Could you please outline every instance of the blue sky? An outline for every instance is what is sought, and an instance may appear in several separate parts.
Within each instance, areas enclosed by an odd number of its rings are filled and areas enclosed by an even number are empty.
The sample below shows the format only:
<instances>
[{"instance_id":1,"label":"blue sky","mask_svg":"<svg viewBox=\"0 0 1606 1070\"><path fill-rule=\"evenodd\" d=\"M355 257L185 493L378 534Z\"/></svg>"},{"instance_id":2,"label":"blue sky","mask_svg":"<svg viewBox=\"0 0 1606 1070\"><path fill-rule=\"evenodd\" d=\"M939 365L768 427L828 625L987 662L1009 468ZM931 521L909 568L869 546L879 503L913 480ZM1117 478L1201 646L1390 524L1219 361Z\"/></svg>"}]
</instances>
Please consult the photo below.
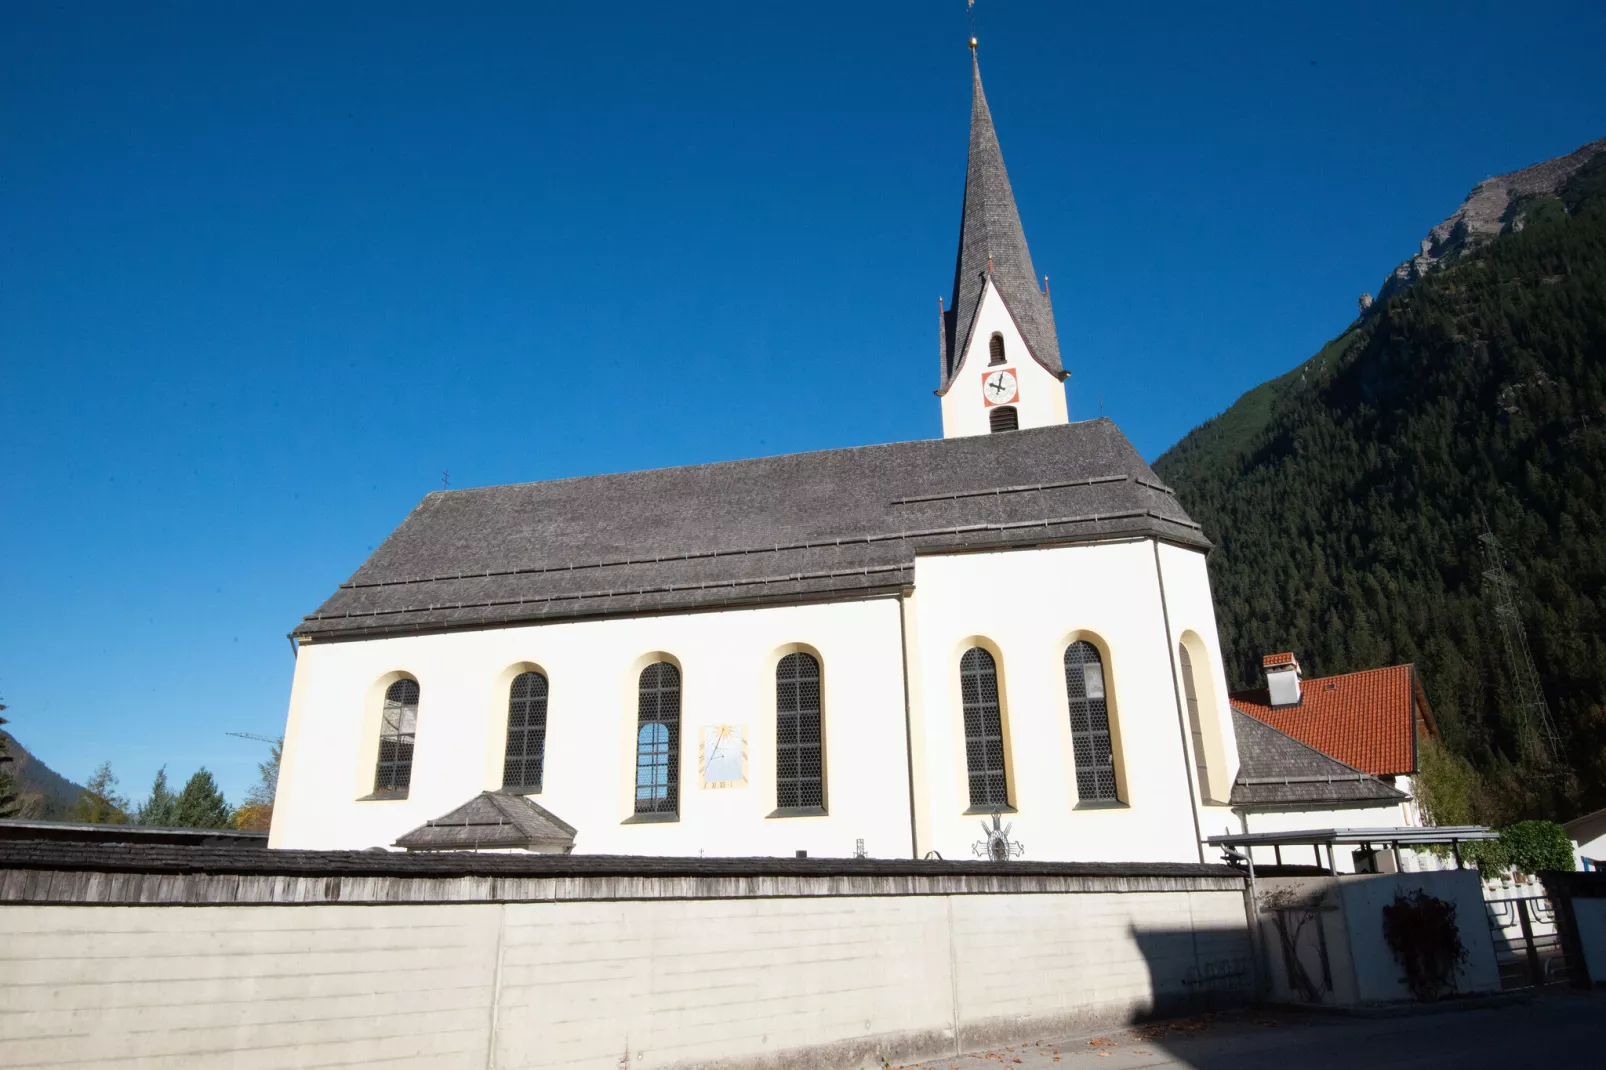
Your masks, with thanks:
<instances>
[{"instance_id":1,"label":"blue sky","mask_svg":"<svg viewBox=\"0 0 1606 1070\"><path fill-rule=\"evenodd\" d=\"M6 457L0 542L0 692L19 738L58 771L81 780L107 758L137 798L163 762L177 778L206 763L236 799L253 779L261 748L224 732L280 733L294 661L285 637L449 471L457 488L940 435L935 314L951 287L970 104L963 2L863 4L7 4L0 8L0 428ZM1476 182L1606 136L1606 8L1597 3L1332 5L1095 5L979 0L982 70L1037 269L1051 277L1074 419L1108 413L1150 459L1244 391L1314 352Z\"/></svg>"}]
</instances>

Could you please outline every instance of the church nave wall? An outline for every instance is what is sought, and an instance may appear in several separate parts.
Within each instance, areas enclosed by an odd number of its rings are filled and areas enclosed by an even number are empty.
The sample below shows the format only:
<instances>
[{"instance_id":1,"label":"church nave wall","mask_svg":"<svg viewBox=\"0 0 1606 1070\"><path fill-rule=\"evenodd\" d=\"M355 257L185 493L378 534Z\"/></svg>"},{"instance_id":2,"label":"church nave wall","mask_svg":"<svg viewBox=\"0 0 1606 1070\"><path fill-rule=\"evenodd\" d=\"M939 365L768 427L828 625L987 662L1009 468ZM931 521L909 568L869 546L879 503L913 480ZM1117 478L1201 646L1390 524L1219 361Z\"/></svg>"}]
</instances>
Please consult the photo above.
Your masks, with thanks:
<instances>
[{"instance_id":1,"label":"church nave wall","mask_svg":"<svg viewBox=\"0 0 1606 1070\"><path fill-rule=\"evenodd\" d=\"M1134 540L1072 547L920 557L909 611L918 698L915 745L922 853L934 849L946 858L970 858L990 818L971 804L959 666L966 650L980 644L996 656L1013 805L1000 815L1029 859L1091 861L1198 861L1190 779L1179 726L1178 698L1152 540ZM1118 800L1084 800L1079 793L1065 655L1068 645L1089 642L1102 660ZM1224 690L1218 708L1227 709Z\"/></svg>"},{"instance_id":2,"label":"church nave wall","mask_svg":"<svg viewBox=\"0 0 1606 1070\"><path fill-rule=\"evenodd\" d=\"M510 682L523 670L538 669L549 682L543 790L531 798L577 829L576 852L667 855L851 855L859 838L872 857L908 857L911 852L899 610L895 598L575 622L302 646L299 653L272 842L278 848L355 848L390 845L398 836L501 784ZM820 662L826 815L776 817L776 669L783 656L808 650ZM632 824L636 788L638 680L644 666L665 658L678 668L682 683L679 752L679 820ZM402 674L419 682L412 784L405 798L365 798L372 789L384 690ZM745 744L745 777L704 788L698 758L705 730L724 726Z\"/></svg>"}]
</instances>

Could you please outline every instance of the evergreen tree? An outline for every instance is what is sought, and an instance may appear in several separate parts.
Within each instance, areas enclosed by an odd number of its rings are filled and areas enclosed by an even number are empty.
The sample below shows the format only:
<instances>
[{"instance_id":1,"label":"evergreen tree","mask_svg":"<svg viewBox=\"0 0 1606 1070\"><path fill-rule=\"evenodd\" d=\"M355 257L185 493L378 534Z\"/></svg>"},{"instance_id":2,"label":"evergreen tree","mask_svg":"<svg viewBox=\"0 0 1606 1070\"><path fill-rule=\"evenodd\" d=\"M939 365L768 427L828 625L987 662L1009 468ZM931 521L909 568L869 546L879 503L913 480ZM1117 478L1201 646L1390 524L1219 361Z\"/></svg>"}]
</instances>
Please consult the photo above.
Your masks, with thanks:
<instances>
[{"instance_id":1,"label":"evergreen tree","mask_svg":"<svg viewBox=\"0 0 1606 1070\"><path fill-rule=\"evenodd\" d=\"M95 824L128 824L129 801L117 793L118 778L113 774L109 761L102 763L91 777L68 816L69 820Z\"/></svg>"},{"instance_id":2,"label":"evergreen tree","mask_svg":"<svg viewBox=\"0 0 1606 1070\"><path fill-rule=\"evenodd\" d=\"M0 732L0 819L15 817L20 813L21 805L16 789L16 784L8 765L14 761L8 752L7 737ZM0 717L0 726L8 723L7 719ZM0 711L8 707L0 704Z\"/></svg>"},{"instance_id":3,"label":"evergreen tree","mask_svg":"<svg viewBox=\"0 0 1606 1070\"><path fill-rule=\"evenodd\" d=\"M157 773L148 799L139 807L136 823L143 826L174 827L180 825L177 817L178 797L169 788L164 765Z\"/></svg>"},{"instance_id":4,"label":"evergreen tree","mask_svg":"<svg viewBox=\"0 0 1606 1070\"><path fill-rule=\"evenodd\" d=\"M174 824L179 827L194 828L223 828L229 826L230 810L211 773L202 766L187 782L177 798L174 814Z\"/></svg>"}]
</instances>

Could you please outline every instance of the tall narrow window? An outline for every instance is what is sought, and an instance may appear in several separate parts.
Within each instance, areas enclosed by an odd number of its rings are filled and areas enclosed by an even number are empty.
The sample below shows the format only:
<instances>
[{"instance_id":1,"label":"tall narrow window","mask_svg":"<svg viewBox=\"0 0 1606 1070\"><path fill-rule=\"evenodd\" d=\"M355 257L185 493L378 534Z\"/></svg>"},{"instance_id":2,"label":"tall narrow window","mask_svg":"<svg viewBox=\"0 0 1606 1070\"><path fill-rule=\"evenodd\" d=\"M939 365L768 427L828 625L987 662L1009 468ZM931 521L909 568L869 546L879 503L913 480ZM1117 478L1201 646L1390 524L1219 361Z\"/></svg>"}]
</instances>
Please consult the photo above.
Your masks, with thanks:
<instances>
[{"instance_id":1,"label":"tall narrow window","mask_svg":"<svg viewBox=\"0 0 1606 1070\"><path fill-rule=\"evenodd\" d=\"M991 337L989 343L989 366L1005 364L1005 346L1002 334L995 332Z\"/></svg>"},{"instance_id":2,"label":"tall narrow window","mask_svg":"<svg viewBox=\"0 0 1606 1070\"><path fill-rule=\"evenodd\" d=\"M634 811L638 814L678 814L678 789L681 680L679 671L669 662L658 662L647 666L640 675L638 690L638 744Z\"/></svg>"},{"instance_id":3,"label":"tall narrow window","mask_svg":"<svg viewBox=\"0 0 1606 1070\"><path fill-rule=\"evenodd\" d=\"M1064 662L1079 800L1083 802L1119 802L1114 764L1106 694L1106 679L1100 655L1091 643L1079 640L1066 648Z\"/></svg>"},{"instance_id":4,"label":"tall narrow window","mask_svg":"<svg viewBox=\"0 0 1606 1070\"><path fill-rule=\"evenodd\" d=\"M1206 758L1205 741L1194 674L1188 649L1185 644L1179 644L1178 652L1196 767L1198 776L1201 802L1211 802L1214 798L1212 791Z\"/></svg>"},{"instance_id":5,"label":"tall narrow window","mask_svg":"<svg viewBox=\"0 0 1606 1070\"><path fill-rule=\"evenodd\" d=\"M406 795L409 791L411 767L413 758L420 691L418 683L410 678L394 681L387 689L384 700L374 787L374 794Z\"/></svg>"},{"instance_id":6,"label":"tall narrow window","mask_svg":"<svg viewBox=\"0 0 1606 1070\"><path fill-rule=\"evenodd\" d=\"M507 737L504 763L503 790L516 793L537 793L542 790L548 695L548 680L542 673L532 671L519 674L510 686Z\"/></svg>"},{"instance_id":7,"label":"tall narrow window","mask_svg":"<svg viewBox=\"0 0 1606 1070\"><path fill-rule=\"evenodd\" d=\"M777 808L824 808L821 716L821 675L819 662L808 653L792 653L781 659L776 674L777 738Z\"/></svg>"},{"instance_id":8,"label":"tall narrow window","mask_svg":"<svg viewBox=\"0 0 1606 1070\"><path fill-rule=\"evenodd\" d=\"M1018 414L1015 406L998 406L991 409L989 414L990 432L994 433L1018 430Z\"/></svg>"},{"instance_id":9,"label":"tall narrow window","mask_svg":"<svg viewBox=\"0 0 1606 1070\"><path fill-rule=\"evenodd\" d=\"M963 655L960 667L961 696L965 733L970 802L973 807L1007 807L1009 803L1001 714L996 665L993 656L984 648L974 647Z\"/></svg>"}]
</instances>

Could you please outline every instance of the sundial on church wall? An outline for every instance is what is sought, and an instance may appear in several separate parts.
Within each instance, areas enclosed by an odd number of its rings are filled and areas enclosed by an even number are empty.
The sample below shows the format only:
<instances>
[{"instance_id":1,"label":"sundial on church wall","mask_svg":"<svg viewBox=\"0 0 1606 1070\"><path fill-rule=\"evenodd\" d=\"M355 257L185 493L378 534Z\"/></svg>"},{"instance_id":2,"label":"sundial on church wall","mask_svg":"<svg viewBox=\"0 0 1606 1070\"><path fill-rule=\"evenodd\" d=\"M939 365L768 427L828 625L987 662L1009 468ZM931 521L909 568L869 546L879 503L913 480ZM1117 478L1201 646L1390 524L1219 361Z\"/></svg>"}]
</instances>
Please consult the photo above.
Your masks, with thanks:
<instances>
[{"instance_id":1,"label":"sundial on church wall","mask_svg":"<svg viewBox=\"0 0 1606 1070\"><path fill-rule=\"evenodd\" d=\"M705 725L699 729L699 766L701 787L707 789L741 788L747 785L747 742L745 725Z\"/></svg>"}]
</instances>

